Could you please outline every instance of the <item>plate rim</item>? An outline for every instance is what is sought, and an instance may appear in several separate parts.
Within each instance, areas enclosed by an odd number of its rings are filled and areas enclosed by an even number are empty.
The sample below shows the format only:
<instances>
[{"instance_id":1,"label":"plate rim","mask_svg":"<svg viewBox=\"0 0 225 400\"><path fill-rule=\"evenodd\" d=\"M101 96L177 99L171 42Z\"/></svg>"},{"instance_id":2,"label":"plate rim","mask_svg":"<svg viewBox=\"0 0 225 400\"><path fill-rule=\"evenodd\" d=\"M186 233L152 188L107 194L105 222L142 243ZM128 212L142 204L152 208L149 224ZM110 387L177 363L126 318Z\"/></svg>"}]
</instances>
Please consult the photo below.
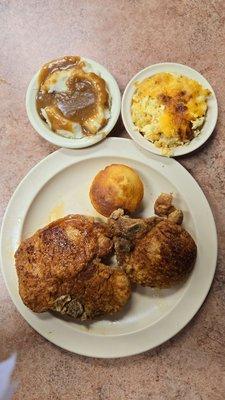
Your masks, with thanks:
<instances>
[{"instance_id":1,"label":"plate rim","mask_svg":"<svg viewBox=\"0 0 225 400\"><path fill-rule=\"evenodd\" d=\"M32 168L21 181L14 192L8 204L3 218L0 238L1 252L1 269L5 284L12 300L17 309L30 326L49 341L66 350L85 356L100 358L116 358L129 356L141 353L160 345L174 336L181 330L182 330L198 311L202 305L210 289L215 272L217 259L217 235L215 223L211 209L205 196L198 184L186 169L174 159L167 159L157 156L153 156L149 157L149 153L145 151L145 157L152 161L154 159L165 167L165 160L171 166L176 168L188 177L197 189L201 196L204 202L211 221L211 232L214 242L214 262L211 268L211 275L208 281L207 286L198 303L189 313L188 317L183 319L182 323L177 323L176 318L170 329L172 328L172 333L166 334L161 339L157 338L156 342L152 346L147 340L140 348L133 350L126 348L127 338L133 336L134 340L142 332L148 331L154 328L154 325L139 331L117 336L97 336L101 342L111 342L103 345L101 351L92 348L87 350L81 349L79 347L75 349L64 343L59 343L58 340L52 337L48 334L37 328L35 321L37 314L30 312L33 317L29 320L24 309L28 310L22 303L18 305L15 299L11 289L3 267L4 263L3 251L2 250L4 243L3 237L5 232L5 226L8 214L10 211L11 205L16 197L20 189L29 177L43 164L56 157L60 153L73 153L73 162L69 166L77 162L77 152L67 149L59 149L43 159ZM127 139L113 137L115 138L109 138L103 143L95 147L96 152L101 152L101 147L107 143L109 153L115 151L113 143L118 143L121 149L121 142L127 143L128 147L132 148L138 157L144 153L135 146L134 141ZM116 346L118 337L124 343L123 352L113 352ZM91 148L78 151L82 157L79 161L83 159L82 154L86 153L88 159L92 158ZM90 337L84 332L73 332L74 336L82 336ZM170 315L177 306L176 304L169 314ZM115 152L111 157L119 156ZM127 158L133 158L133 155L127 155ZM134 157L134 160L143 162L143 161ZM61 169L54 173L53 176L58 173ZM162 320L168 317L166 315ZM94 339L93 342L99 342ZM159 324L159 320L155 325ZM96 339L96 336L91 337ZM21 310L21 304L23 305ZM28 211L29 206L26 211Z\"/></svg>"},{"instance_id":2,"label":"plate rim","mask_svg":"<svg viewBox=\"0 0 225 400\"><path fill-rule=\"evenodd\" d=\"M208 134L206 134L205 139L195 142L195 146L191 149L187 145L179 146L176 148L174 148L173 154L170 156L171 158L183 156L189 154L198 149L208 140L213 133L215 129L217 123L218 117L218 103L216 95L214 90L210 83L200 72L193 68L187 65L179 63L173 62L163 62L161 63L152 64L138 71L129 81L126 86L122 96L121 107L121 112L122 120L126 130L130 136L137 144L137 145L153 154L159 155L163 157L168 157L160 153L160 149L159 149L152 143L146 139L136 130L130 129L127 117L127 110L125 110L126 107L127 97L132 86L135 81L142 74L153 68L157 68L169 66L173 66L176 68L184 68L189 71L197 75L206 82L211 91L213 96L212 99L214 102L214 118L212 126L210 129Z\"/></svg>"}]
</instances>

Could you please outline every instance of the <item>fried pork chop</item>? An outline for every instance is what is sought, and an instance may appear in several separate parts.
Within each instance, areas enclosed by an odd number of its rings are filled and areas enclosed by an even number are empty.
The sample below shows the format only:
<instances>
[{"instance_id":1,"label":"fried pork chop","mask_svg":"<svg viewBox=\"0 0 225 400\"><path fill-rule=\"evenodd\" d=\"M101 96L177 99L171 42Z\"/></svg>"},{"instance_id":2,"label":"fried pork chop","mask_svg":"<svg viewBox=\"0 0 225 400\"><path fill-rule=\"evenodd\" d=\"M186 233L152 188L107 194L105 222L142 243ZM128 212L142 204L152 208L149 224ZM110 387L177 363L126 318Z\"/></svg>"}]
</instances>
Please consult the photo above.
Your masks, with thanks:
<instances>
[{"instance_id":1,"label":"fried pork chop","mask_svg":"<svg viewBox=\"0 0 225 400\"><path fill-rule=\"evenodd\" d=\"M131 281L146 286L161 288L168 288L181 282L188 276L194 265L197 252L196 244L190 234L183 228L180 225L183 219L183 212L172 206L172 195L162 194L157 200L155 204L155 210L160 216L132 219L124 215L123 210L117 210L110 216L109 223L114 239L114 245L118 263L125 271Z\"/></svg>"},{"instance_id":2,"label":"fried pork chop","mask_svg":"<svg viewBox=\"0 0 225 400\"><path fill-rule=\"evenodd\" d=\"M93 218L80 215L71 215L55 221L39 230L31 237L22 242L15 254L16 266L19 282L19 289L20 295L25 305L35 312L43 312L49 310L54 310L82 320L91 319L102 315L115 313L121 309L129 299L131 292L129 280L123 271L119 268L113 268L106 265L102 262L102 258L110 254L113 246L109 228L105 223L96 222Z\"/></svg>"}]
</instances>

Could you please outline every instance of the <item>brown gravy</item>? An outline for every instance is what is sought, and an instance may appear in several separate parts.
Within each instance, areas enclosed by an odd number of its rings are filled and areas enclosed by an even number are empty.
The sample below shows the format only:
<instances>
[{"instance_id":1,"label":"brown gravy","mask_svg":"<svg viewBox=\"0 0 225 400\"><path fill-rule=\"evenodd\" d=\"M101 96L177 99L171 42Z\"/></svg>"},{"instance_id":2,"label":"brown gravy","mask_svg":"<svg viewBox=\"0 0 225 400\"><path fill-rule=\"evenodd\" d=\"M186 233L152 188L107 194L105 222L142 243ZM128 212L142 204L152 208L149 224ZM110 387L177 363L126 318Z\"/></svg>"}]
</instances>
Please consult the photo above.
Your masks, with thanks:
<instances>
[{"instance_id":1,"label":"brown gravy","mask_svg":"<svg viewBox=\"0 0 225 400\"><path fill-rule=\"evenodd\" d=\"M47 114L53 131L60 129L72 131L73 126L73 122L80 124L82 130L85 135L90 135L94 133L88 129L88 125L84 123L90 119L95 118L100 107L104 109L109 108L109 97L105 81L99 76L92 72L85 72L82 68L86 65L78 56L67 56L60 59L52 61L42 67L39 77L39 90L36 97L36 104L37 110L41 118L45 120L41 110L47 107ZM63 92L58 92L54 91L50 93L43 89L44 83L48 77L56 71L64 70L73 69L70 76L66 81L67 91ZM108 122L105 118L101 122L101 128Z\"/></svg>"}]
</instances>

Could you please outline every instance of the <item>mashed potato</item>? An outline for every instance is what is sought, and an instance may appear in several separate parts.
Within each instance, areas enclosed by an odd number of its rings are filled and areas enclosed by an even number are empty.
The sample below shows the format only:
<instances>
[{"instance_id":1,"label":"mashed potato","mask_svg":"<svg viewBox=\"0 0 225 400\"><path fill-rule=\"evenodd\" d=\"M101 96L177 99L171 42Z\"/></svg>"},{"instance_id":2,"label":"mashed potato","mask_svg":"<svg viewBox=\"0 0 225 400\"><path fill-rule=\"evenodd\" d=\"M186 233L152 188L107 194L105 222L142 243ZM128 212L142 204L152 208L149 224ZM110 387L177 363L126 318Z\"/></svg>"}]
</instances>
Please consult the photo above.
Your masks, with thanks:
<instances>
[{"instance_id":1,"label":"mashed potato","mask_svg":"<svg viewBox=\"0 0 225 400\"><path fill-rule=\"evenodd\" d=\"M97 134L107 123L110 116L110 94L105 80L83 59L78 56L66 56L60 59L54 60L44 65L41 70L38 77L39 85L39 89L36 98L36 104L37 110L40 116L47 124L52 131L62 136L73 139L78 139Z\"/></svg>"},{"instance_id":2,"label":"mashed potato","mask_svg":"<svg viewBox=\"0 0 225 400\"><path fill-rule=\"evenodd\" d=\"M148 140L154 143L156 147L161 148L162 154L169 156L172 155L172 151L175 147L189 143L195 137L199 134L204 123L207 110L207 99L210 94L209 90L204 88L196 81L184 76L168 73L159 73L136 83L136 89L132 99L131 112L133 122L137 129Z\"/></svg>"}]
</instances>

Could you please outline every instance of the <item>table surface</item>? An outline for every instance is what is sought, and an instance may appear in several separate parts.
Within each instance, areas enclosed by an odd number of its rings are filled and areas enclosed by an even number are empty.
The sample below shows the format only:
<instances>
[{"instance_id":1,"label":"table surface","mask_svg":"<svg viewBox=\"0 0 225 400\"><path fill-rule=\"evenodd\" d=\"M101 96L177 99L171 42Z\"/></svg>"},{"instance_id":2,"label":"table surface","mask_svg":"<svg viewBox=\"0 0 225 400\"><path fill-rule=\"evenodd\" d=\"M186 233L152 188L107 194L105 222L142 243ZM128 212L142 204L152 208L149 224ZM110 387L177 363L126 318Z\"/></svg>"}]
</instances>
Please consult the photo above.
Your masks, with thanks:
<instances>
[{"instance_id":1,"label":"table surface","mask_svg":"<svg viewBox=\"0 0 225 400\"><path fill-rule=\"evenodd\" d=\"M32 329L18 313L9 296L3 281L0 276L0 359L4 359L13 352L17 352L17 366L14 376L20 385L13 399L35 400L61 399L110 400L168 400L172 399L193 400L224 400L225 396L225 272L224 268L225 250L225 142L224 138L225 118L224 68L225 62L225 2L215 0L175 0L171 1L155 0L108 0L72 1L48 0L42 1L0 0L1 21L0 28L1 45L0 84L1 107L0 112L0 186L1 190L0 209L1 218L14 189L29 169L56 148L37 135L27 119L25 108L25 92L31 77L44 62L65 54L79 54L92 58L106 66L116 78L122 91L131 77L143 67L159 62L172 61L186 64L200 71L209 80L216 92L219 104L219 118L216 130L205 146L195 153L178 159L202 186L214 213L219 237L219 254L217 272L210 292L200 311L184 330L171 340L156 349L137 356L114 360L103 360L87 358L66 352L48 342ZM112 134L124 136L124 129L120 121Z\"/></svg>"}]
</instances>

